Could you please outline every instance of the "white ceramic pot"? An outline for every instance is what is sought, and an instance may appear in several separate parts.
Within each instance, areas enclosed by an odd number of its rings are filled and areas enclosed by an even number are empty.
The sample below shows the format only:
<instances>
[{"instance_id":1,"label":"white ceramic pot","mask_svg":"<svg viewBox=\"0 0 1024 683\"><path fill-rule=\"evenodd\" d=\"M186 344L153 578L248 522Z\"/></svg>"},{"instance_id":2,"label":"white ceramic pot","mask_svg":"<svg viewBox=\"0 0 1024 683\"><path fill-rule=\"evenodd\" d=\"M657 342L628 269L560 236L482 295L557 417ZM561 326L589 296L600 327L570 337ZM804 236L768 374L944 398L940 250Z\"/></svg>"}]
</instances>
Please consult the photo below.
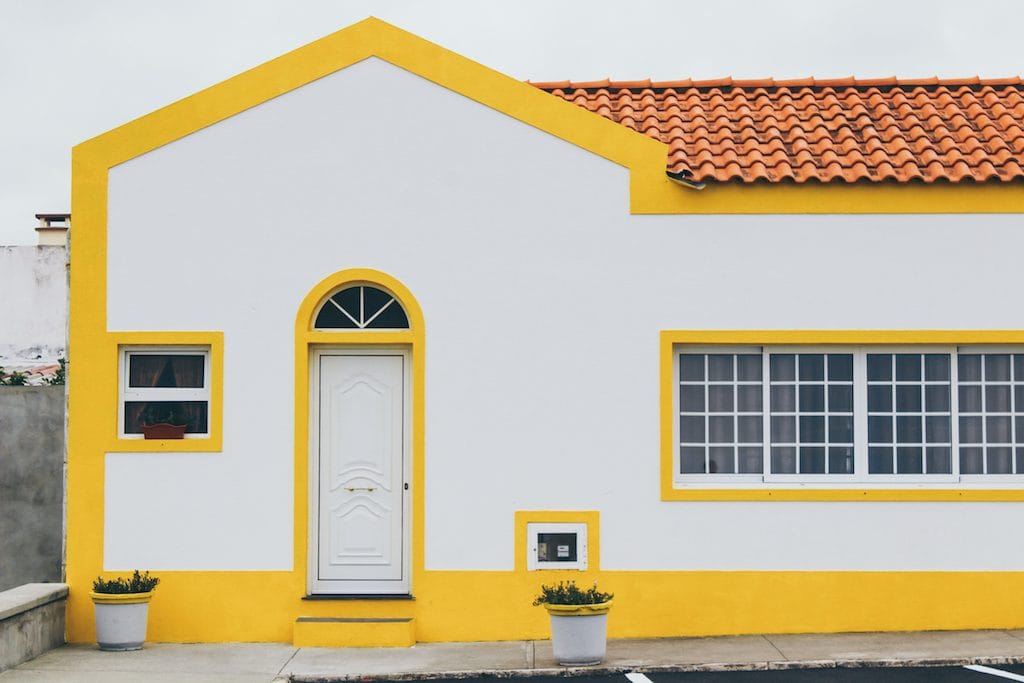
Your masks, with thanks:
<instances>
[{"instance_id":1,"label":"white ceramic pot","mask_svg":"<svg viewBox=\"0 0 1024 683\"><path fill-rule=\"evenodd\" d=\"M607 614L611 605L611 601L595 605L545 605L549 613L551 623L553 654L558 663L565 666L583 666L599 664L604 658L606 653Z\"/></svg>"},{"instance_id":2,"label":"white ceramic pot","mask_svg":"<svg viewBox=\"0 0 1024 683\"><path fill-rule=\"evenodd\" d=\"M146 638L149 600L153 596L151 591L146 593L110 594L90 593L94 603L97 641L101 650L113 651L140 650Z\"/></svg>"}]
</instances>

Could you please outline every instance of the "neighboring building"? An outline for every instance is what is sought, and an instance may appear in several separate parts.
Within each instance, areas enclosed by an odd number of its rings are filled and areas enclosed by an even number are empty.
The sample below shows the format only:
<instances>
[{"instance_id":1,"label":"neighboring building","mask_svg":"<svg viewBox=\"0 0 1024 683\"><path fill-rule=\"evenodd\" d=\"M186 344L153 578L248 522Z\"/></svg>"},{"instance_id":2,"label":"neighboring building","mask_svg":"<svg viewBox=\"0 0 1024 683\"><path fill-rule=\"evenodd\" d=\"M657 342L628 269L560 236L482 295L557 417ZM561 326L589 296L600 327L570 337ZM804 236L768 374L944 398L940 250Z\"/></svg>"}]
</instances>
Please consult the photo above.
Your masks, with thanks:
<instances>
[{"instance_id":1,"label":"neighboring building","mask_svg":"<svg viewBox=\"0 0 1024 683\"><path fill-rule=\"evenodd\" d=\"M0 381L16 372L26 375L29 384L40 385L59 368L58 359L66 356L66 345L68 310L68 259L66 238L70 222L70 214L35 214L40 223L36 228L39 239L37 246L0 246L0 292L4 292L0 324Z\"/></svg>"},{"instance_id":2,"label":"neighboring building","mask_svg":"<svg viewBox=\"0 0 1024 683\"><path fill-rule=\"evenodd\" d=\"M93 639L89 583L98 574L150 568L162 578L151 611L150 638L171 641L289 641L310 644L545 638L547 617L529 604L542 582L597 579L616 596L610 636L1024 627L1024 547L1014 536L1024 522L1024 317L1014 303L1024 245L1024 88L1019 80L524 84L383 23L369 19L77 146L74 162L68 549L69 640ZM170 411L189 429L185 440L142 439L143 423Z\"/></svg>"}]
</instances>

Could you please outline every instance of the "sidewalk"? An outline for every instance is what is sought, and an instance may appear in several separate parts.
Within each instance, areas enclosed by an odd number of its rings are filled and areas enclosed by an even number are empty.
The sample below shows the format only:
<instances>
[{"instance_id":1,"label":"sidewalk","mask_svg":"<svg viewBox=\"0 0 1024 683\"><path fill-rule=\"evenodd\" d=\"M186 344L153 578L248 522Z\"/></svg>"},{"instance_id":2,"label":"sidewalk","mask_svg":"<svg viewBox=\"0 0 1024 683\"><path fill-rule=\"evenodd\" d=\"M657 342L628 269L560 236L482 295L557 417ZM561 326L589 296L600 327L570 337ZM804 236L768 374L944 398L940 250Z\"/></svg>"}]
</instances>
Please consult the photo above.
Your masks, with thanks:
<instances>
[{"instance_id":1,"label":"sidewalk","mask_svg":"<svg viewBox=\"0 0 1024 683\"><path fill-rule=\"evenodd\" d=\"M65 645L0 675L0 683L125 683L138 681L208 683L325 682L372 679L380 680L462 678L498 673L520 676L682 671L755 670L798 668L962 665L969 664L1000 665L1024 662L1024 630L990 631L779 635L609 641L607 658L601 666L567 670L554 662L549 641L515 641L484 643L422 643L411 648L355 649L295 648L286 644L147 644L142 651L122 653L99 652L94 646Z\"/></svg>"}]
</instances>

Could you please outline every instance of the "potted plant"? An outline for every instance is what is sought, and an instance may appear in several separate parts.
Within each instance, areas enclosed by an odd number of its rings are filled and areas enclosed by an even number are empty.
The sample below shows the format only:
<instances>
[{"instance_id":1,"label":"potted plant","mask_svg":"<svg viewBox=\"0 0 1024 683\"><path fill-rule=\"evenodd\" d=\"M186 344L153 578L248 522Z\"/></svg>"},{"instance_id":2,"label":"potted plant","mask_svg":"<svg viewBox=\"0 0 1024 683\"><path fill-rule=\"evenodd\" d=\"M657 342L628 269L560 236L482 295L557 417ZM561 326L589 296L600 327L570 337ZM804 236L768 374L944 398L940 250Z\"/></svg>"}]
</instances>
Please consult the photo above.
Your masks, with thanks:
<instances>
[{"instance_id":1,"label":"potted plant","mask_svg":"<svg viewBox=\"0 0 1024 683\"><path fill-rule=\"evenodd\" d=\"M607 614L612 604L613 594L599 591L596 582L588 590L582 590L572 581L549 586L542 585L540 594L534 601L534 606L543 605L550 615L553 653L559 664L567 666L580 666L598 664L604 659L606 649Z\"/></svg>"},{"instance_id":2,"label":"potted plant","mask_svg":"<svg viewBox=\"0 0 1024 683\"><path fill-rule=\"evenodd\" d=\"M146 637L148 610L148 605L155 587L159 582L158 578L150 576L149 572L141 573L136 569L131 577L118 577L109 581L99 576L93 583L93 591L89 594L94 603L97 641L101 650L115 651L136 650L141 649Z\"/></svg>"},{"instance_id":3,"label":"potted plant","mask_svg":"<svg viewBox=\"0 0 1024 683\"><path fill-rule=\"evenodd\" d=\"M187 417L174 409L156 404L149 404L140 417L144 439L183 439L189 422Z\"/></svg>"}]
</instances>

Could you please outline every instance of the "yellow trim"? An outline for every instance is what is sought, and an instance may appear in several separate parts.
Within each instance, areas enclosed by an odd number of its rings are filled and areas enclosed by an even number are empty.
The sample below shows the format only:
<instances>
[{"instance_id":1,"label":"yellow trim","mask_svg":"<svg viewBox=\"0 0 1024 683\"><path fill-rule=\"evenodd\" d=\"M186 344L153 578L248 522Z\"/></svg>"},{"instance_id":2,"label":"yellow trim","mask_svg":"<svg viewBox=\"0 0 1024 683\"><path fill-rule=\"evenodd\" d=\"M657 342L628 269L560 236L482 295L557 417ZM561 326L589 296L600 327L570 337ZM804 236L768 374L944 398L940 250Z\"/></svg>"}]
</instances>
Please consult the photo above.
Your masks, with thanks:
<instances>
[{"instance_id":1,"label":"yellow trim","mask_svg":"<svg viewBox=\"0 0 1024 683\"><path fill-rule=\"evenodd\" d=\"M519 510L514 513L514 571L539 576L537 585L559 579L583 582L595 580L600 568L600 511L565 511ZM564 523L585 524L587 528L587 536L588 554L586 571L542 569L527 572L527 527L528 523Z\"/></svg>"},{"instance_id":2,"label":"yellow trim","mask_svg":"<svg viewBox=\"0 0 1024 683\"><path fill-rule=\"evenodd\" d=\"M108 332L107 337L115 353L114 373L118 380L115 390L113 407L107 414L116 416L119 408L120 377L117 368L121 348L128 346L202 346L210 348L210 401L208 417L209 436L201 438L171 439L149 439L119 437L117 420L113 420L113 433L104 448L105 452L221 452L223 442L223 369L224 341L222 332L147 332Z\"/></svg>"},{"instance_id":3,"label":"yellow trim","mask_svg":"<svg viewBox=\"0 0 1024 683\"><path fill-rule=\"evenodd\" d=\"M543 606L549 614L557 616L591 616L607 614L613 603L612 599L605 602L594 604L571 605L565 604L544 604Z\"/></svg>"},{"instance_id":4,"label":"yellow trim","mask_svg":"<svg viewBox=\"0 0 1024 683\"><path fill-rule=\"evenodd\" d=\"M979 345L1024 344L1024 330L711 330L663 330L660 335L660 418L661 456L660 461L661 499L667 501L970 501L1003 502L1024 501L1024 489L940 489L918 488L864 489L815 489L811 484L804 488L715 489L705 488L677 488L674 483L674 417L673 404L675 388L673 373L673 350L676 345L895 345Z\"/></svg>"},{"instance_id":5,"label":"yellow trim","mask_svg":"<svg viewBox=\"0 0 1024 683\"><path fill-rule=\"evenodd\" d=\"M88 593L94 604L106 604L119 605L148 603L151 599L153 595L153 591L141 593L111 594L92 591Z\"/></svg>"},{"instance_id":6,"label":"yellow trim","mask_svg":"<svg viewBox=\"0 0 1024 683\"><path fill-rule=\"evenodd\" d=\"M302 582L302 592L298 595L304 595L308 561L310 404L309 369L310 349L315 345L403 345L410 349L412 368L411 470L412 480L410 507L412 511L411 538L412 557L410 578L414 591L418 575L422 574L424 566L423 486L424 482L424 362L425 326L422 311L410 290L397 279L385 273L370 269L357 268L339 271L325 278L314 286L300 304L295 321L295 387L294 554L294 563ZM369 284L383 288L396 298L405 310L410 326L409 331L393 332L376 332L365 330L318 331L312 329L316 314L333 292L355 284Z\"/></svg>"},{"instance_id":7,"label":"yellow trim","mask_svg":"<svg viewBox=\"0 0 1024 683\"><path fill-rule=\"evenodd\" d=\"M350 619L345 621L333 620L312 621L308 619L295 621L292 643L295 647L363 647L367 648L388 647L410 647L415 644L415 621L410 618L400 618L394 621L354 621Z\"/></svg>"}]
</instances>

